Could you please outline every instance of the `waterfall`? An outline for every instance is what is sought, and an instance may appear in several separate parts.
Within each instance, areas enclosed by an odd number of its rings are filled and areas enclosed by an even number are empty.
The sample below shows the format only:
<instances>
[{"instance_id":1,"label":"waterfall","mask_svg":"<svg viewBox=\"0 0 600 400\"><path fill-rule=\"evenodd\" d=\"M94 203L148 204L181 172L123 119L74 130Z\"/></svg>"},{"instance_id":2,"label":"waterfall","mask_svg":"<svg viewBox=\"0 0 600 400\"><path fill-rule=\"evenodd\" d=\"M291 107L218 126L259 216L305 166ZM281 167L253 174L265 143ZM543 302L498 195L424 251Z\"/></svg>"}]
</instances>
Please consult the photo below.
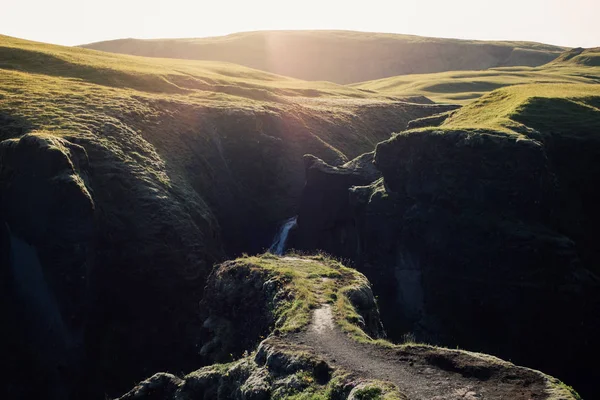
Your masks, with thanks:
<instances>
[{"instance_id":1,"label":"waterfall","mask_svg":"<svg viewBox=\"0 0 600 400\"><path fill-rule=\"evenodd\" d=\"M285 249L285 246L288 236L290 230L297 225L297 215L286 220L280 227L277 233L274 238L273 242L269 250L272 253L278 255L282 255Z\"/></svg>"}]
</instances>

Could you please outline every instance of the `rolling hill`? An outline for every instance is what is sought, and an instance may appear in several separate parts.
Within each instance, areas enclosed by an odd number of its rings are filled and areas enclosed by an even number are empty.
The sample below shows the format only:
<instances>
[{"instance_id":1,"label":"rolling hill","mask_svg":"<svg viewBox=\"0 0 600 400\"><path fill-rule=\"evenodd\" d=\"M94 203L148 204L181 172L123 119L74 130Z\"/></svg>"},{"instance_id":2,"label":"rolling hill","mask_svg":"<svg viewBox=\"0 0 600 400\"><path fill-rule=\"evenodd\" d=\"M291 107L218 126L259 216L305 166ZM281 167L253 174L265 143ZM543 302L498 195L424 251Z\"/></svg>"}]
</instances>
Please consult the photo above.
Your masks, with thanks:
<instances>
[{"instance_id":1,"label":"rolling hill","mask_svg":"<svg viewBox=\"0 0 600 400\"><path fill-rule=\"evenodd\" d=\"M506 66L538 66L554 60L565 48L549 45L527 42L478 41L434 38L407 35L357 32L349 31L260 31L240 33L219 37L191 39L164 39L150 40L124 39L86 44L81 47L110 52L152 57L223 61L230 62L274 73L306 80L327 81L346 84L408 74L418 74L462 70L478 70Z\"/></svg>"},{"instance_id":2,"label":"rolling hill","mask_svg":"<svg viewBox=\"0 0 600 400\"><path fill-rule=\"evenodd\" d=\"M591 48L587 49L581 48L576 48L565 52L555 59L551 64L556 65L575 65L593 67L600 67L600 48Z\"/></svg>"},{"instance_id":3,"label":"rolling hill","mask_svg":"<svg viewBox=\"0 0 600 400\"><path fill-rule=\"evenodd\" d=\"M354 84L350 87L387 94L391 96L425 96L438 102L461 104L466 104L488 92L502 87L521 84L574 83L600 83L600 72L597 49L575 49L562 54L555 60L545 65L537 67L513 67L493 68L482 71L454 71L431 74L422 74L399 76Z\"/></svg>"}]
</instances>

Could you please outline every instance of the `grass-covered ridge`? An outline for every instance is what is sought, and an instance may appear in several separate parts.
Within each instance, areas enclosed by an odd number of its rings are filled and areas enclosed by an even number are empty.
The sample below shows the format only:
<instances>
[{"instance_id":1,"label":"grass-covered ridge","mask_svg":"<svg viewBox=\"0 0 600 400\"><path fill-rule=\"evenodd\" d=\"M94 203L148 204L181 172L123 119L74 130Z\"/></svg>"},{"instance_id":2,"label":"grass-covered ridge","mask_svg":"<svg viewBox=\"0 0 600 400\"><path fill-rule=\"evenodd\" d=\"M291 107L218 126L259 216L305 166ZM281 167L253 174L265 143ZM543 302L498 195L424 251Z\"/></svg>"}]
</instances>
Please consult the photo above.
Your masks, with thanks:
<instances>
[{"instance_id":1,"label":"grass-covered ridge","mask_svg":"<svg viewBox=\"0 0 600 400\"><path fill-rule=\"evenodd\" d=\"M577 48L567 51L560 56L550 63L553 65L580 65L594 67L600 67L600 48L590 48L589 49Z\"/></svg>"},{"instance_id":2,"label":"grass-covered ridge","mask_svg":"<svg viewBox=\"0 0 600 400\"><path fill-rule=\"evenodd\" d=\"M496 68L479 71L456 71L428 74L400 76L360 83L352 86L361 89L374 91L395 96L425 96L437 102L463 104L467 104L489 92L502 87L525 84L558 84L579 83L600 84L600 67L559 62L540 67L522 67Z\"/></svg>"},{"instance_id":3,"label":"grass-covered ridge","mask_svg":"<svg viewBox=\"0 0 600 400\"><path fill-rule=\"evenodd\" d=\"M218 100L232 96L260 100L272 100L274 95L289 96L308 96L313 97L322 95L335 96L368 97L365 93L358 90L326 82L318 82L310 83L225 62L146 58L101 52L80 48L67 47L36 42L0 35L0 69L35 74L39 74L76 81L123 89L133 89L158 94L187 95L196 99Z\"/></svg>"},{"instance_id":4,"label":"grass-covered ridge","mask_svg":"<svg viewBox=\"0 0 600 400\"><path fill-rule=\"evenodd\" d=\"M600 130L600 85L586 84L540 84L536 85L519 85L496 90L476 101L460 109L446 120L441 127L448 129L486 129L512 133L521 133L526 134L532 129L549 133L557 133L571 135L597 135Z\"/></svg>"},{"instance_id":5,"label":"grass-covered ridge","mask_svg":"<svg viewBox=\"0 0 600 400\"><path fill-rule=\"evenodd\" d=\"M308 256L291 253L283 258L270 253L266 253L261 255L240 257L236 262L254 269L264 270L281 281L292 294L290 301L280 303L278 307L274 312L276 316L276 328L282 332L293 332L306 326L310 321L311 311L320 306L327 303L334 305L336 316L353 321L356 319L356 312L350 303L346 293L353 288L362 285L368 285L366 278L356 270L346 267L338 261L323 254Z\"/></svg>"},{"instance_id":6,"label":"grass-covered ridge","mask_svg":"<svg viewBox=\"0 0 600 400\"><path fill-rule=\"evenodd\" d=\"M266 71L307 80L325 80L345 84L405 74L427 73L456 70L475 70L501 66L538 66L553 60L565 49L561 47L529 42L481 41L435 38L396 34L343 31L269 31L245 32L219 37L191 39L165 39L147 40L125 39L88 44L83 47L112 52L154 57L226 61Z\"/></svg>"}]
</instances>

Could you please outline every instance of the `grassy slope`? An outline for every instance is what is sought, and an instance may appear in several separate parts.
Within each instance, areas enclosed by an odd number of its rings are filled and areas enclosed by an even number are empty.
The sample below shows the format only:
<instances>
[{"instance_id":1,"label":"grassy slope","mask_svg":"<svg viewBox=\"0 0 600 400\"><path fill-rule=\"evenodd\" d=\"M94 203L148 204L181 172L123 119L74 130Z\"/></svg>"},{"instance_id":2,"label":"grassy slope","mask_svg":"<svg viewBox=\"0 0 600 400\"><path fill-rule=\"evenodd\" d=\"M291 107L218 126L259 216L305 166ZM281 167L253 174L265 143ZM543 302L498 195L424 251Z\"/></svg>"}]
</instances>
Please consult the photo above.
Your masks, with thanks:
<instances>
[{"instance_id":1,"label":"grassy slope","mask_svg":"<svg viewBox=\"0 0 600 400\"><path fill-rule=\"evenodd\" d=\"M553 60L565 48L529 42L491 42L433 38L406 35L344 31L260 31L233 34L221 37L193 39L172 39L146 40L126 39L88 44L83 47L112 52L157 57L227 61L267 71L308 80L326 80L345 84L405 74L438 72L442 71L484 69L492 67L521 65L538 66Z\"/></svg>"},{"instance_id":2,"label":"grassy slope","mask_svg":"<svg viewBox=\"0 0 600 400\"><path fill-rule=\"evenodd\" d=\"M570 65L591 66L600 67L600 48L590 48L588 49L578 48L567 51L549 64L556 65Z\"/></svg>"},{"instance_id":3,"label":"grassy slope","mask_svg":"<svg viewBox=\"0 0 600 400\"><path fill-rule=\"evenodd\" d=\"M222 62L204 61L206 62L166 59L153 59L99 52L78 48L72 48L28 41L0 35L0 68L64 78L73 78L85 82L123 89L132 89L166 95L184 95L193 100L229 100L228 95L258 100L271 100L273 95L290 96L318 96L322 95L335 96L368 97L363 91L325 82L317 82L309 83L299 80Z\"/></svg>"},{"instance_id":4,"label":"grassy slope","mask_svg":"<svg viewBox=\"0 0 600 400\"><path fill-rule=\"evenodd\" d=\"M478 100L462 108L444 122L441 127L447 129L484 129L505 132L513 134L529 134L531 128L548 133L572 134L589 136L597 135L600 130L600 85L578 84L532 84L514 86L500 89L492 92Z\"/></svg>"},{"instance_id":5,"label":"grassy slope","mask_svg":"<svg viewBox=\"0 0 600 400\"><path fill-rule=\"evenodd\" d=\"M548 83L600 83L600 68L571 63L555 63L535 68L527 67L496 68L483 71L447 72L434 74L401 76L360 83L352 86L360 89L376 91L395 96L425 96L438 102L466 104L488 92L502 87L521 84Z\"/></svg>"},{"instance_id":6,"label":"grassy slope","mask_svg":"<svg viewBox=\"0 0 600 400\"><path fill-rule=\"evenodd\" d=\"M97 135L102 126L108 122L126 124L138 132L144 131L143 137L160 150L183 151L178 157L192 156L181 149L169 149L168 146L176 146L177 132L199 128L190 113L199 113L207 107L216 110L271 114L283 110L289 110L298 114L303 111L291 103L296 99L313 98L313 102L307 106L308 112L325 113L330 117L352 118L343 112L337 114L340 108L338 101L355 102L367 97L376 97L358 90L326 82L306 82L226 63L144 58L98 52L90 50L37 43L0 35L0 114L11 117L0 128L0 140L31 130L46 130L52 133L88 137ZM335 151L339 151L328 142L344 147L343 139L323 137L323 132L317 132L315 139ZM170 126L160 126L160 119L167 120ZM376 143L366 135L361 140ZM105 137L101 141L108 142L115 138ZM351 147L350 140L343 152Z\"/></svg>"}]
</instances>

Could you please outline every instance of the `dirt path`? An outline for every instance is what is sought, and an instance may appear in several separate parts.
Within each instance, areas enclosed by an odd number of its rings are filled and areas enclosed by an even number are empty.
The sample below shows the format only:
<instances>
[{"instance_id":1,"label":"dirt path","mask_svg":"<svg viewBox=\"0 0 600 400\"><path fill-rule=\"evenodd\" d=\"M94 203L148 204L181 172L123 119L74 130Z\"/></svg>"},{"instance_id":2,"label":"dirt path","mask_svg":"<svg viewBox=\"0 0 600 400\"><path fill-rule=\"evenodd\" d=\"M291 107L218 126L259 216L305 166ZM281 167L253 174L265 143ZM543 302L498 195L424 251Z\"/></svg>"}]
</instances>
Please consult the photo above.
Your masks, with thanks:
<instances>
[{"instance_id":1,"label":"dirt path","mask_svg":"<svg viewBox=\"0 0 600 400\"><path fill-rule=\"evenodd\" d=\"M291 336L294 342L312 347L314 351L335 367L340 367L361 377L392 382L411 400L469 400L492 399L539 400L547 398L544 378L534 371L463 352L420 346L392 349L375 345L358 343L348 337L334 322L331 306L324 305L314 311L312 322L306 330Z\"/></svg>"}]
</instances>

